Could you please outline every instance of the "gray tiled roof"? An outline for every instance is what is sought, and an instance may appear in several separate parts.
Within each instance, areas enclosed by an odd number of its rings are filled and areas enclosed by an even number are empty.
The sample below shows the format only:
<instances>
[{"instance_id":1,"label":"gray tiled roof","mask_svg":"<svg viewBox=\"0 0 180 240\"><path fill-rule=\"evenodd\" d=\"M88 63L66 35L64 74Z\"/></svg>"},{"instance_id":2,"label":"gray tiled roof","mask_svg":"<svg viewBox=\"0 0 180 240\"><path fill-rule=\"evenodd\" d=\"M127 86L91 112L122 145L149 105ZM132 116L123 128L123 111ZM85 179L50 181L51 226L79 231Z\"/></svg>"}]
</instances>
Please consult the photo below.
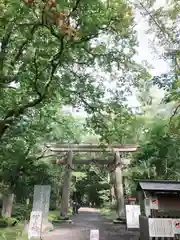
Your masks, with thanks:
<instances>
[{"instance_id":1,"label":"gray tiled roof","mask_svg":"<svg viewBox=\"0 0 180 240\"><path fill-rule=\"evenodd\" d=\"M180 191L180 181L163 180L139 180L137 188L137 190L141 190L140 189L144 190L161 191Z\"/></svg>"}]
</instances>

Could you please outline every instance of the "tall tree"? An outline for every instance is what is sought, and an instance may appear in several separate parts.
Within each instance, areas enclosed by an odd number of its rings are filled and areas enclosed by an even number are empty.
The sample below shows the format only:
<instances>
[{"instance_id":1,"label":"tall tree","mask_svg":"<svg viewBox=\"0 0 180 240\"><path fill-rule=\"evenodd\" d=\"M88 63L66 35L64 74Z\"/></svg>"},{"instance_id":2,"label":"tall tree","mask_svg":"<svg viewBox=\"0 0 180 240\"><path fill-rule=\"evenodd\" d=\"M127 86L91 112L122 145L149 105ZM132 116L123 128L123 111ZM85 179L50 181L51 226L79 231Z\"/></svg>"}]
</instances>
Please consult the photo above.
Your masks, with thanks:
<instances>
[{"instance_id":1,"label":"tall tree","mask_svg":"<svg viewBox=\"0 0 180 240\"><path fill-rule=\"evenodd\" d=\"M102 80L97 78L93 73L95 69L101 68L105 72L110 73L113 66L114 67L125 74L119 80L124 83L128 78L128 85L138 81L139 73L136 65L132 58L135 52L136 39L133 24L133 16L131 6L125 1L121 2L117 1L107 1L103 2L98 0L89 3L82 0L64 2L60 1L49 1L19 0L7 1L3 0L1 3L1 21L0 32L2 37L1 41L0 64L0 92L1 94L0 107L1 118L0 123L0 137L2 137L7 130L18 121L21 116L28 110L37 106L41 107L47 102L52 101L58 101L62 104L70 104L78 107L83 106L89 113L93 113L102 108L101 101L104 94L104 85ZM132 81L132 71L135 73Z\"/></svg>"}]
</instances>

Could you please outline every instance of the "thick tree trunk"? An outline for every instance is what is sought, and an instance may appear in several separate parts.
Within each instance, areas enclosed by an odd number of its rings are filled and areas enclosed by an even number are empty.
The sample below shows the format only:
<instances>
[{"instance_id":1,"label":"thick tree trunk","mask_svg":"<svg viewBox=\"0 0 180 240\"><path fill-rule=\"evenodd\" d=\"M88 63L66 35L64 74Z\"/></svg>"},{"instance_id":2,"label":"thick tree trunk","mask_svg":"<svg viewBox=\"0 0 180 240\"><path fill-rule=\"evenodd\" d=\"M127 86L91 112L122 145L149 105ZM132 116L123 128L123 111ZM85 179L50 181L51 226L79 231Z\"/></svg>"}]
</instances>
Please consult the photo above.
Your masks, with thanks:
<instances>
[{"instance_id":1,"label":"thick tree trunk","mask_svg":"<svg viewBox=\"0 0 180 240\"><path fill-rule=\"evenodd\" d=\"M117 166L114 172L115 182L115 193L117 204L117 210L118 218L120 219L124 219L125 217L124 200L123 182L122 175L122 169L120 156L119 152L116 152L115 158L116 166Z\"/></svg>"},{"instance_id":2,"label":"thick tree trunk","mask_svg":"<svg viewBox=\"0 0 180 240\"><path fill-rule=\"evenodd\" d=\"M2 217L11 217L13 204L14 198L14 194L8 194L3 196L2 210L1 215L2 213Z\"/></svg>"},{"instance_id":3,"label":"thick tree trunk","mask_svg":"<svg viewBox=\"0 0 180 240\"><path fill-rule=\"evenodd\" d=\"M69 203L70 189L72 174L72 169L70 167L72 167L73 152L72 154L72 152L68 152L67 163L69 166L71 166L66 168L64 176L64 181L63 185L62 194L61 205L60 216L65 217L67 217Z\"/></svg>"}]
</instances>

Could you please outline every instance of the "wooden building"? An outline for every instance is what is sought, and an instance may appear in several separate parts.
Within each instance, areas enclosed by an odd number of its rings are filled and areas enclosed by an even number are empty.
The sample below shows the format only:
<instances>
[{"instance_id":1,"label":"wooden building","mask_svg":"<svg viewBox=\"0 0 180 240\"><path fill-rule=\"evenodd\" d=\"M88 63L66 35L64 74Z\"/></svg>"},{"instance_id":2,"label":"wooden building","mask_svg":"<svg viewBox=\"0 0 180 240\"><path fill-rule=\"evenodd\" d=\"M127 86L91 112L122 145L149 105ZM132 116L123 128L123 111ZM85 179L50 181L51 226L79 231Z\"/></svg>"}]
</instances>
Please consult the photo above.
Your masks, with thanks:
<instances>
[{"instance_id":1,"label":"wooden building","mask_svg":"<svg viewBox=\"0 0 180 240\"><path fill-rule=\"evenodd\" d=\"M140 240L159 239L180 239L180 181L158 180L140 180L138 183L137 190L138 194L138 198L140 205L141 214L139 219L140 231Z\"/></svg>"}]
</instances>

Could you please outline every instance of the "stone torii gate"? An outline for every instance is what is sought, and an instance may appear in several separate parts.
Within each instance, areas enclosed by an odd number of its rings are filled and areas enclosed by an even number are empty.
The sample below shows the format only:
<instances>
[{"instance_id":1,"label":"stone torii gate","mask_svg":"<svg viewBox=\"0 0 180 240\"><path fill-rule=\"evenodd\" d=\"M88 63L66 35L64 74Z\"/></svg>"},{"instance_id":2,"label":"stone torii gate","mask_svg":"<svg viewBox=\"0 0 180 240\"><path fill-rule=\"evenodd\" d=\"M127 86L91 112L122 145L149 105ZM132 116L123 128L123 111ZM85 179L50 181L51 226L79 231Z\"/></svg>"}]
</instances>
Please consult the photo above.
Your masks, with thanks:
<instances>
[{"instance_id":1,"label":"stone torii gate","mask_svg":"<svg viewBox=\"0 0 180 240\"><path fill-rule=\"evenodd\" d=\"M54 144L47 147L53 152L67 152L67 158L57 160L57 164L64 164L68 166L65 171L64 178L64 182L62 192L61 212L61 216L67 217L69 199L70 189L70 185L72 176L73 166L75 164L88 164L95 163L98 165L107 165L112 167L114 171L111 171L112 177L114 180L114 187L115 195L117 203L117 214L119 219L124 219L125 215L124 202L124 193L123 184L122 171L123 167L125 167L130 164L130 160L128 159L121 158L120 153L125 152L134 152L138 150L138 145L122 145L118 144L109 146L100 146L96 144ZM112 152L112 158L106 159L108 160L102 159L94 159L77 160L73 159L73 152Z\"/></svg>"}]
</instances>

